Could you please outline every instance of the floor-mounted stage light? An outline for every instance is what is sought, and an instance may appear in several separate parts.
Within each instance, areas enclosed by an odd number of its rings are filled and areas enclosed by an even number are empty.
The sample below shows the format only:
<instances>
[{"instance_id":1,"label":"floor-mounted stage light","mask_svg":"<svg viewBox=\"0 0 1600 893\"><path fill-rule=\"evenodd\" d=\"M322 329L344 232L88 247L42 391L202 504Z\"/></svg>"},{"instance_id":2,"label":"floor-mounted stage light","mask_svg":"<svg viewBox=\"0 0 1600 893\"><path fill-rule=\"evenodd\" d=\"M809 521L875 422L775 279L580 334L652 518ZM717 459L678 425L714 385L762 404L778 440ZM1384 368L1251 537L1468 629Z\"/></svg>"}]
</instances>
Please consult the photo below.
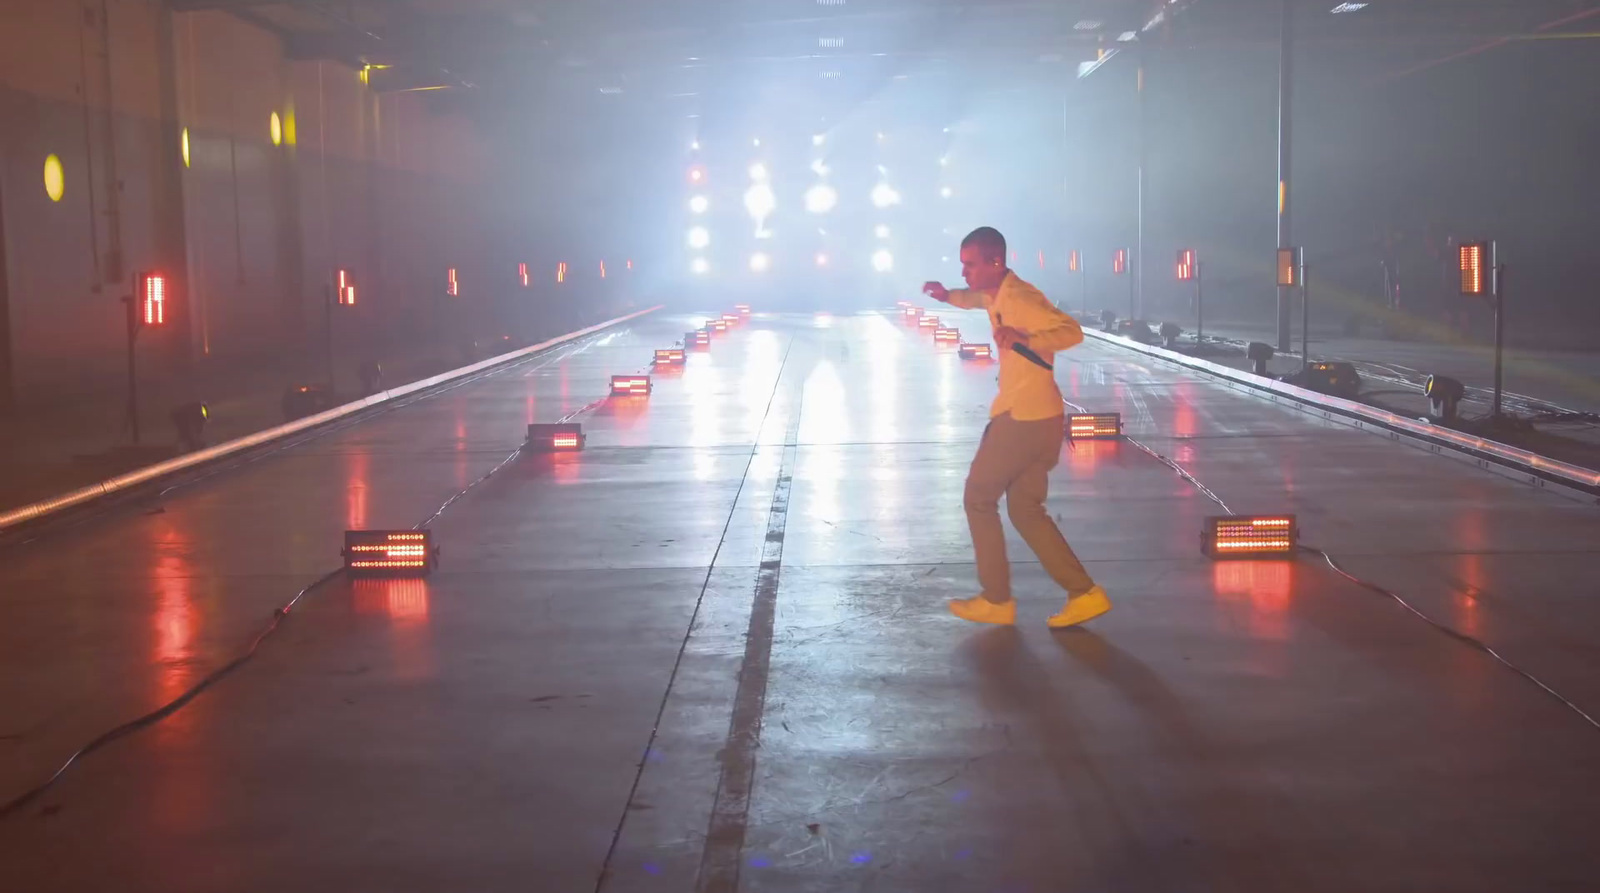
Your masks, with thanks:
<instances>
[{"instance_id":1,"label":"floor-mounted stage light","mask_svg":"<svg viewBox=\"0 0 1600 893\"><path fill-rule=\"evenodd\" d=\"M647 375L612 375L611 380L611 386L610 391L613 396L648 396L652 389L651 377Z\"/></svg>"},{"instance_id":2,"label":"floor-mounted stage light","mask_svg":"<svg viewBox=\"0 0 1600 893\"><path fill-rule=\"evenodd\" d=\"M1458 406L1465 393L1464 385L1459 380L1436 374L1428 377L1425 387L1425 394L1429 402L1429 417L1437 422L1454 423L1458 418Z\"/></svg>"},{"instance_id":3,"label":"floor-mounted stage light","mask_svg":"<svg viewBox=\"0 0 1600 893\"><path fill-rule=\"evenodd\" d=\"M370 530L347 530L345 534L345 542L342 554L346 571L354 576L426 576L437 566L439 550L433 543L430 531L422 530L396 531Z\"/></svg>"},{"instance_id":4,"label":"floor-mounted stage light","mask_svg":"<svg viewBox=\"0 0 1600 893\"><path fill-rule=\"evenodd\" d=\"M527 428L526 448L532 452L569 452L582 450L586 442L586 438L579 423L570 422L566 423L530 423Z\"/></svg>"},{"instance_id":5,"label":"floor-mounted stage light","mask_svg":"<svg viewBox=\"0 0 1600 893\"><path fill-rule=\"evenodd\" d=\"M1247 358L1251 361L1254 374L1261 376L1267 376L1267 362L1273 358L1275 351L1271 345L1261 342L1251 342L1247 348Z\"/></svg>"},{"instance_id":6,"label":"floor-mounted stage light","mask_svg":"<svg viewBox=\"0 0 1600 893\"><path fill-rule=\"evenodd\" d=\"M330 388L322 384L298 384L287 387L281 399L281 407L286 421L292 421L331 409L335 404L334 396Z\"/></svg>"},{"instance_id":7,"label":"floor-mounted stage light","mask_svg":"<svg viewBox=\"0 0 1600 893\"><path fill-rule=\"evenodd\" d=\"M992 349L988 343L961 343L958 348L958 354L962 359L971 360L976 360L980 359L987 360L992 358Z\"/></svg>"},{"instance_id":8,"label":"floor-mounted stage light","mask_svg":"<svg viewBox=\"0 0 1600 893\"><path fill-rule=\"evenodd\" d=\"M1114 439L1122 436L1122 428L1120 413L1100 413L1096 414L1076 413L1067 416L1067 436L1072 439Z\"/></svg>"},{"instance_id":9,"label":"floor-mounted stage light","mask_svg":"<svg viewBox=\"0 0 1600 893\"><path fill-rule=\"evenodd\" d=\"M1266 516L1215 516L1207 518L1201 537L1203 554L1212 559L1293 557L1298 545L1298 531L1295 515L1270 515Z\"/></svg>"}]
</instances>

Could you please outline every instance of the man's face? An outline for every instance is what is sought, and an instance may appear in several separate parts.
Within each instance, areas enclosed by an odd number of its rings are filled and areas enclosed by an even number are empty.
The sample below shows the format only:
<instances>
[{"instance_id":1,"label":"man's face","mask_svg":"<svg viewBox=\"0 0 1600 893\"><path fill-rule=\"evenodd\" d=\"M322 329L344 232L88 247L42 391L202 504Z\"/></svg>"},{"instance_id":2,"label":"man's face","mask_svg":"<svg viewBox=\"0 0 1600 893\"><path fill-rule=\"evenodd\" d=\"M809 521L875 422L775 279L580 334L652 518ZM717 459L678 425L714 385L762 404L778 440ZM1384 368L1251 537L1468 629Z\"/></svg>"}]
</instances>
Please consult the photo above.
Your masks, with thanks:
<instances>
[{"instance_id":1,"label":"man's face","mask_svg":"<svg viewBox=\"0 0 1600 893\"><path fill-rule=\"evenodd\" d=\"M997 287L1004 278L1005 268L1002 257L985 257L982 249L976 246L965 246L959 251L963 275L970 288L977 290L989 290Z\"/></svg>"}]
</instances>

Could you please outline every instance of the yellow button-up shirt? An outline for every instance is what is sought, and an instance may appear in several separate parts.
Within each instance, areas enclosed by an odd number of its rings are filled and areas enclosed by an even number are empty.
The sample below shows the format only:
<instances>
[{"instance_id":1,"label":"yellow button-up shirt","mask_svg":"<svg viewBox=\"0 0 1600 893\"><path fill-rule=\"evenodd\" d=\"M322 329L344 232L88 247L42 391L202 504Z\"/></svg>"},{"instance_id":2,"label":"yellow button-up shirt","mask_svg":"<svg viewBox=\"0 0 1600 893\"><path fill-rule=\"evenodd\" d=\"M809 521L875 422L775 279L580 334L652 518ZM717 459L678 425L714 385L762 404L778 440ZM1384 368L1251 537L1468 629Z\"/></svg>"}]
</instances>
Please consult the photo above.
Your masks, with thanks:
<instances>
[{"instance_id":1,"label":"yellow button-up shirt","mask_svg":"<svg viewBox=\"0 0 1600 893\"><path fill-rule=\"evenodd\" d=\"M1081 328L1074 319L1051 304L1041 292L1009 271L993 296L971 289L949 290L947 297L951 305L967 309L986 309L993 328L1006 326L1024 333L1031 350L1053 366L1054 352L1072 347L1085 340ZM991 407L991 418L1008 412L1019 421L1039 420L1057 417L1064 413L1062 398L1052 370L1041 367L1014 350L999 351L999 392Z\"/></svg>"}]
</instances>

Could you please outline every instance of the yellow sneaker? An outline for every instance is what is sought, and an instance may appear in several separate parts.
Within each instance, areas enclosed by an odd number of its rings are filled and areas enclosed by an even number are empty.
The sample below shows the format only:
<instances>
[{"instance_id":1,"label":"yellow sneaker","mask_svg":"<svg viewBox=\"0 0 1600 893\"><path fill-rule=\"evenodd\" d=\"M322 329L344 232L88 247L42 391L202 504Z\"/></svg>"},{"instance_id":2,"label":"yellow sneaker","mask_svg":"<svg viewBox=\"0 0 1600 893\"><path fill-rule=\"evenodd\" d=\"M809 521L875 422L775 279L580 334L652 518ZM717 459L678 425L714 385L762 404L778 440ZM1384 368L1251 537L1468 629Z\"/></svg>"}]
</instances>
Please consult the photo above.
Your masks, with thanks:
<instances>
[{"instance_id":1,"label":"yellow sneaker","mask_svg":"<svg viewBox=\"0 0 1600 893\"><path fill-rule=\"evenodd\" d=\"M1002 625L1014 625L1016 615L1016 603L1014 599L1002 604L992 602L980 595L972 598L949 601L950 612L958 617L972 622Z\"/></svg>"},{"instance_id":2,"label":"yellow sneaker","mask_svg":"<svg viewBox=\"0 0 1600 893\"><path fill-rule=\"evenodd\" d=\"M1047 623L1050 628L1060 629L1077 625L1104 614L1111 609L1111 604L1104 590L1098 586L1094 586L1091 590L1078 596L1069 598L1061 611L1048 619Z\"/></svg>"}]
</instances>

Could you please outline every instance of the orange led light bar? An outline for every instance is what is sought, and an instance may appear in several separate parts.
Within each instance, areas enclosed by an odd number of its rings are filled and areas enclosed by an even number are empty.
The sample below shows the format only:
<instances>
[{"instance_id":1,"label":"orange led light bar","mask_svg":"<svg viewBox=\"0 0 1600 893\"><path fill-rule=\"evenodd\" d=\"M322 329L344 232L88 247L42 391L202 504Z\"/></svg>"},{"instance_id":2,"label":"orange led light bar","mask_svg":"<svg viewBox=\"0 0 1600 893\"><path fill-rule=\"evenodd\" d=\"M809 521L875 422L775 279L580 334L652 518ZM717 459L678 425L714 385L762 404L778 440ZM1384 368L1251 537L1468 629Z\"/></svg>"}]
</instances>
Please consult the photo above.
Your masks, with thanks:
<instances>
[{"instance_id":1,"label":"orange led light bar","mask_svg":"<svg viewBox=\"0 0 1600 893\"><path fill-rule=\"evenodd\" d=\"M909 320L917 319L923 316L924 312L922 308L914 306L905 307L902 314Z\"/></svg>"},{"instance_id":2,"label":"orange led light bar","mask_svg":"<svg viewBox=\"0 0 1600 893\"><path fill-rule=\"evenodd\" d=\"M684 339L686 347L704 348L709 347L710 341L710 333L702 329L686 333Z\"/></svg>"},{"instance_id":3,"label":"orange led light bar","mask_svg":"<svg viewBox=\"0 0 1600 893\"><path fill-rule=\"evenodd\" d=\"M991 346L987 343L963 343L959 345L958 352L963 359L988 359L992 358Z\"/></svg>"},{"instance_id":4,"label":"orange led light bar","mask_svg":"<svg viewBox=\"0 0 1600 893\"><path fill-rule=\"evenodd\" d=\"M1072 439L1112 439L1122 436L1122 427L1119 413L1104 413L1102 414L1069 414L1067 419L1068 437Z\"/></svg>"},{"instance_id":5,"label":"orange led light bar","mask_svg":"<svg viewBox=\"0 0 1600 893\"><path fill-rule=\"evenodd\" d=\"M655 351L654 360L655 365L682 365L685 361L685 353L683 349L677 348L671 348L667 349L658 349Z\"/></svg>"},{"instance_id":6,"label":"orange led light bar","mask_svg":"<svg viewBox=\"0 0 1600 893\"><path fill-rule=\"evenodd\" d=\"M336 302L340 305L350 306L356 304L356 290L349 270L339 269L336 273Z\"/></svg>"},{"instance_id":7,"label":"orange led light bar","mask_svg":"<svg viewBox=\"0 0 1600 893\"><path fill-rule=\"evenodd\" d=\"M429 531L346 530L342 552L345 570L354 575L425 576L437 566L438 550Z\"/></svg>"},{"instance_id":8,"label":"orange led light bar","mask_svg":"<svg viewBox=\"0 0 1600 893\"><path fill-rule=\"evenodd\" d=\"M733 325L739 323L741 320L741 316L736 313L730 313L726 314L723 314L721 318L723 322L729 325Z\"/></svg>"},{"instance_id":9,"label":"orange led light bar","mask_svg":"<svg viewBox=\"0 0 1600 893\"><path fill-rule=\"evenodd\" d=\"M1460 278L1460 293L1465 296L1480 296L1486 294L1486 270L1488 266L1488 245L1482 242L1464 243L1459 246Z\"/></svg>"},{"instance_id":10,"label":"orange led light bar","mask_svg":"<svg viewBox=\"0 0 1600 893\"><path fill-rule=\"evenodd\" d=\"M734 310L742 317L748 317L751 313L751 307L747 304L736 304Z\"/></svg>"},{"instance_id":11,"label":"orange led light bar","mask_svg":"<svg viewBox=\"0 0 1600 893\"><path fill-rule=\"evenodd\" d=\"M1081 256L1079 250L1070 250L1068 258L1068 271L1076 273L1081 271Z\"/></svg>"},{"instance_id":12,"label":"orange led light bar","mask_svg":"<svg viewBox=\"0 0 1600 893\"><path fill-rule=\"evenodd\" d=\"M535 423L528 425L526 445L531 452L561 452L582 450L586 440L579 423Z\"/></svg>"},{"instance_id":13,"label":"orange led light bar","mask_svg":"<svg viewBox=\"0 0 1600 893\"><path fill-rule=\"evenodd\" d=\"M1278 557L1292 556L1298 547L1298 530L1295 515L1270 515L1266 516L1214 516L1206 519L1206 525L1202 533L1202 552L1210 558Z\"/></svg>"},{"instance_id":14,"label":"orange led light bar","mask_svg":"<svg viewBox=\"0 0 1600 893\"><path fill-rule=\"evenodd\" d=\"M936 329L934 333L934 341L941 343L959 343L960 339L960 333L958 329L941 327Z\"/></svg>"},{"instance_id":15,"label":"orange led light bar","mask_svg":"<svg viewBox=\"0 0 1600 893\"><path fill-rule=\"evenodd\" d=\"M457 272L457 268L449 268L447 279L447 294L451 296L459 296L459 286Z\"/></svg>"},{"instance_id":16,"label":"orange led light bar","mask_svg":"<svg viewBox=\"0 0 1600 893\"><path fill-rule=\"evenodd\" d=\"M1128 269L1128 253L1127 249L1117 249L1114 254L1113 259L1113 273L1118 275L1125 274Z\"/></svg>"},{"instance_id":17,"label":"orange led light bar","mask_svg":"<svg viewBox=\"0 0 1600 893\"><path fill-rule=\"evenodd\" d=\"M941 323L938 317L928 316L921 316L918 320L918 327L928 329L936 329L940 327Z\"/></svg>"},{"instance_id":18,"label":"orange led light bar","mask_svg":"<svg viewBox=\"0 0 1600 893\"><path fill-rule=\"evenodd\" d=\"M518 275L521 286L525 288L529 287L530 283L530 278L527 263L523 262L518 264Z\"/></svg>"},{"instance_id":19,"label":"orange led light bar","mask_svg":"<svg viewBox=\"0 0 1600 893\"><path fill-rule=\"evenodd\" d=\"M1183 249L1178 252L1176 264L1176 277L1178 281L1192 281L1195 275L1196 265L1196 252L1192 249Z\"/></svg>"},{"instance_id":20,"label":"orange led light bar","mask_svg":"<svg viewBox=\"0 0 1600 893\"><path fill-rule=\"evenodd\" d=\"M165 285L165 277L157 273L143 273L138 278L138 287L142 321L144 325L164 325Z\"/></svg>"},{"instance_id":21,"label":"orange led light bar","mask_svg":"<svg viewBox=\"0 0 1600 893\"><path fill-rule=\"evenodd\" d=\"M648 395L652 388L650 375L613 375L611 379L611 394L615 396L639 396Z\"/></svg>"}]
</instances>

